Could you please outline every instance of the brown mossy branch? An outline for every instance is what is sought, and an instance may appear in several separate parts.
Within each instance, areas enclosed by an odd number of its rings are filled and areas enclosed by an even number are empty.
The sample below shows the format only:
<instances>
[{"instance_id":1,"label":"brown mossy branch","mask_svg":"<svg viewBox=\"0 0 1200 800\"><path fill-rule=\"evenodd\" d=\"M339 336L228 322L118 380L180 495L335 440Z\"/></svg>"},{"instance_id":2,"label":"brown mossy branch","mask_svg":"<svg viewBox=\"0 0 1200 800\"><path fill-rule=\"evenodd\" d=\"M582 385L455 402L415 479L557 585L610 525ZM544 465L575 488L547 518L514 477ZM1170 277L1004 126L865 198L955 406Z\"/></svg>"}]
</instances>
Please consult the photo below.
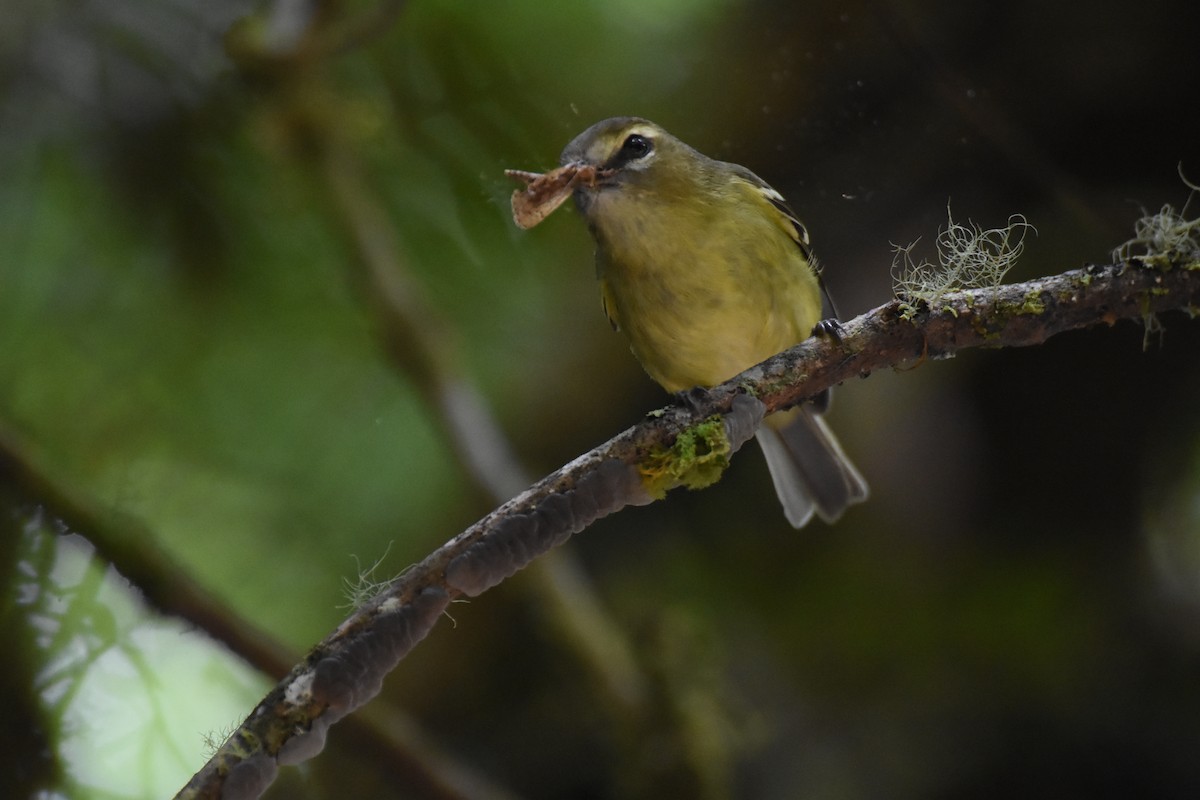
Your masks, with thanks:
<instances>
[{"instance_id":1,"label":"brown mossy branch","mask_svg":"<svg viewBox=\"0 0 1200 800\"><path fill-rule=\"evenodd\" d=\"M352 614L274 689L183 790L178 797L256 798L271 783L278 765L294 763L319 753L330 725L375 695L384 676L431 628L452 598L480 593L600 517L629 504L650 502L639 469L648 453L667 451L680 435L718 414L723 418L732 451L749 435L759 414L789 407L848 379L928 359L948 357L966 348L1032 346L1062 332L1125 320L1144 321L1174 309L1194 314L1200 307L1200 264L1149 268L1135 261L1090 267L1019 284L946 293L931 308L895 300L845 323L838 336L814 337L732 379L687 407L672 407L655 414L540 481L434 551L372 601Z\"/></svg>"}]
</instances>

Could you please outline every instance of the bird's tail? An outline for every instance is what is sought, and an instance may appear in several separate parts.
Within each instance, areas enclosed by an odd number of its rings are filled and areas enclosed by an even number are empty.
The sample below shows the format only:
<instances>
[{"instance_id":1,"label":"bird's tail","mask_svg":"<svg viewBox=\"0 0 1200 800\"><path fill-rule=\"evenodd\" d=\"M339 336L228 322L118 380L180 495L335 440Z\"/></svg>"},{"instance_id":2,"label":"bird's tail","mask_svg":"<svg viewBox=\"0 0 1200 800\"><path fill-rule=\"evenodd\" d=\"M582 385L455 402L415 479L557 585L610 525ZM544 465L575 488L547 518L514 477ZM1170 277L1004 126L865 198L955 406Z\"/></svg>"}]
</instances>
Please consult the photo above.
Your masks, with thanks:
<instances>
[{"instance_id":1,"label":"bird's tail","mask_svg":"<svg viewBox=\"0 0 1200 800\"><path fill-rule=\"evenodd\" d=\"M789 522L796 528L804 526L815 513L828 523L837 520L850 505L865 500L870 492L866 482L844 453L836 439L812 405L805 405L786 412L771 415L763 421L756 434L767 461L774 485Z\"/></svg>"}]
</instances>

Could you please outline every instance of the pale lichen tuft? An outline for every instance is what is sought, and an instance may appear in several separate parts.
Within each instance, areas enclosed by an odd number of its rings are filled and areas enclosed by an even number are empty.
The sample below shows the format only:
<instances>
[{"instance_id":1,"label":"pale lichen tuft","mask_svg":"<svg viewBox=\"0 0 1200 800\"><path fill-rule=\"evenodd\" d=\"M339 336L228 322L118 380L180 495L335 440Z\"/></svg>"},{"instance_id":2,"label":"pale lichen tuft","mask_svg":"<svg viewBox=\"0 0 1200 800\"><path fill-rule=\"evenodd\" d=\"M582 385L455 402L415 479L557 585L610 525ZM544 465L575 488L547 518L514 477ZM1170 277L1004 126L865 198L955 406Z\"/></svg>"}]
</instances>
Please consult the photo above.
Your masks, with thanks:
<instances>
[{"instance_id":1,"label":"pale lichen tuft","mask_svg":"<svg viewBox=\"0 0 1200 800\"><path fill-rule=\"evenodd\" d=\"M403 572L391 578L381 580L376 577L376 573L391 549L391 542L382 554L371 566L363 567L357 555L352 555L357 567L357 574L355 578L342 578L343 592L347 602L338 607L353 609L360 608L368 602L386 591Z\"/></svg>"},{"instance_id":2,"label":"pale lichen tuft","mask_svg":"<svg viewBox=\"0 0 1200 800\"><path fill-rule=\"evenodd\" d=\"M947 293L963 289L997 287L1023 251L1025 235L1031 230L1036 234L1036 229L1020 214L1011 215L1006 226L985 230L969 219L966 226L955 222L948 205L946 227L939 231L936 243L938 263L934 264L926 260L918 261L912 255L918 240L906 245L893 245L894 255L892 273L896 297L911 303L920 301L932 306Z\"/></svg>"},{"instance_id":3,"label":"pale lichen tuft","mask_svg":"<svg viewBox=\"0 0 1200 800\"><path fill-rule=\"evenodd\" d=\"M1137 260L1148 266L1158 269L1169 269L1173 267L1193 268L1200 264L1200 218L1187 220L1187 207L1200 188L1184 176L1180 165L1180 178L1190 190L1188 199L1179 211L1169 204L1164 204L1158 212L1153 214L1145 212L1135 225L1135 236L1113 250L1113 261L1124 261Z\"/></svg>"}]
</instances>

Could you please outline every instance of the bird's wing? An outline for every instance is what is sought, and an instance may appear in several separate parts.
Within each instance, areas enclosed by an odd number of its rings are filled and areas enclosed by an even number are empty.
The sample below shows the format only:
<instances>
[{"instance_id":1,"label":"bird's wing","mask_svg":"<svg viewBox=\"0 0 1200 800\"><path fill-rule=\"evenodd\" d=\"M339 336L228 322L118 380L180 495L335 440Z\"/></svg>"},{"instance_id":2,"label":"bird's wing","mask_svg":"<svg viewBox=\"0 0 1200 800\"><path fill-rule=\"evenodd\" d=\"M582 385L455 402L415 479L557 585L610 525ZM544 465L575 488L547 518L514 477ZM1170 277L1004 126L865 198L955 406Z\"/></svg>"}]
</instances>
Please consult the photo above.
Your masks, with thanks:
<instances>
[{"instance_id":1,"label":"bird's wing","mask_svg":"<svg viewBox=\"0 0 1200 800\"><path fill-rule=\"evenodd\" d=\"M838 315L834 302L823 280L821 266L812 253L808 230L792 210L781 193L776 190L750 170L739 165L732 165L736 174L757 190L779 216L779 223L797 244L817 278L823 297L823 307L822 314L824 318L836 319Z\"/></svg>"},{"instance_id":2,"label":"bird's wing","mask_svg":"<svg viewBox=\"0 0 1200 800\"><path fill-rule=\"evenodd\" d=\"M739 165L732 165L736 174L760 193L760 194L780 216L780 224L800 247L806 258L811 259L809 235L807 229L788 205L783 196L776 190L750 170Z\"/></svg>"},{"instance_id":3,"label":"bird's wing","mask_svg":"<svg viewBox=\"0 0 1200 800\"><path fill-rule=\"evenodd\" d=\"M612 327L616 332L621 329L619 320L617 314L617 306L610 287L607 280L602 277L599 280L602 308Z\"/></svg>"}]
</instances>

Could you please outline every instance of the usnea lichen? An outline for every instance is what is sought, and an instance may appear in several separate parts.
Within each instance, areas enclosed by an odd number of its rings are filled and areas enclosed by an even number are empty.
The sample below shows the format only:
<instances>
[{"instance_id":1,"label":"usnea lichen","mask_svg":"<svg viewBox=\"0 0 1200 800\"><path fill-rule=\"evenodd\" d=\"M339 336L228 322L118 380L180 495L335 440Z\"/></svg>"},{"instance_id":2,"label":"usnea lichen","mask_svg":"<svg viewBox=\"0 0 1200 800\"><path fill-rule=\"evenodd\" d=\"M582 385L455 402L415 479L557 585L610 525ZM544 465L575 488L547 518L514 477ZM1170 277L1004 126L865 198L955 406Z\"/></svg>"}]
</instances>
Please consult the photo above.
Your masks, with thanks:
<instances>
[{"instance_id":1,"label":"usnea lichen","mask_svg":"<svg viewBox=\"0 0 1200 800\"><path fill-rule=\"evenodd\" d=\"M358 568L357 575L354 579L343 577L342 582L346 602L340 607L354 609L362 606L387 590L401 574L382 580L376 577L377 572L390 551L391 542L382 554L371 566L363 567L357 555L352 555Z\"/></svg>"},{"instance_id":2,"label":"usnea lichen","mask_svg":"<svg viewBox=\"0 0 1200 800\"><path fill-rule=\"evenodd\" d=\"M1023 251L1025 235L1030 231L1037 232L1022 214L1011 215L1006 226L986 230L971 220L965 225L955 222L948 205L946 227L940 230L935 244L938 257L937 265L926 260L918 261L912 256L919 239L907 245L895 245L892 272L896 297L910 303L923 302L933 307L948 292L976 288L993 288L999 285Z\"/></svg>"},{"instance_id":3,"label":"usnea lichen","mask_svg":"<svg viewBox=\"0 0 1200 800\"><path fill-rule=\"evenodd\" d=\"M1156 269L1169 269L1173 267L1200 268L1200 218L1187 219L1188 206L1200 187L1187 180L1180 167L1180 177L1190 190L1188 199L1178 212L1171 204L1164 204L1156 214L1144 213L1135 225L1134 236L1113 250L1113 260L1122 262L1136 260Z\"/></svg>"}]
</instances>

